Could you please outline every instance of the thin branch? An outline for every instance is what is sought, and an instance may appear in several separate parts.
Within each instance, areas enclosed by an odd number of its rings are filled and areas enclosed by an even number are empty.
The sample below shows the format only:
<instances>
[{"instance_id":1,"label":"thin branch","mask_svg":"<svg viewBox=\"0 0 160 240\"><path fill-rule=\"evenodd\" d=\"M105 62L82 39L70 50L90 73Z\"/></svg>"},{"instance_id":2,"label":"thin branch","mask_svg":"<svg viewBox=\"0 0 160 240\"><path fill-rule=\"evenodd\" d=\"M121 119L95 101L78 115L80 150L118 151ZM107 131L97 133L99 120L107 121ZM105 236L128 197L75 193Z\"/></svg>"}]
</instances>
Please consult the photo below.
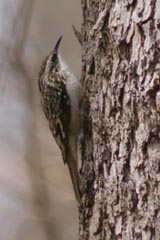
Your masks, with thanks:
<instances>
[{"instance_id":1,"label":"thin branch","mask_svg":"<svg viewBox=\"0 0 160 240\"><path fill-rule=\"evenodd\" d=\"M78 41L82 47L82 36L80 32L76 29L74 25L72 25L72 28L76 37L78 40Z\"/></svg>"}]
</instances>

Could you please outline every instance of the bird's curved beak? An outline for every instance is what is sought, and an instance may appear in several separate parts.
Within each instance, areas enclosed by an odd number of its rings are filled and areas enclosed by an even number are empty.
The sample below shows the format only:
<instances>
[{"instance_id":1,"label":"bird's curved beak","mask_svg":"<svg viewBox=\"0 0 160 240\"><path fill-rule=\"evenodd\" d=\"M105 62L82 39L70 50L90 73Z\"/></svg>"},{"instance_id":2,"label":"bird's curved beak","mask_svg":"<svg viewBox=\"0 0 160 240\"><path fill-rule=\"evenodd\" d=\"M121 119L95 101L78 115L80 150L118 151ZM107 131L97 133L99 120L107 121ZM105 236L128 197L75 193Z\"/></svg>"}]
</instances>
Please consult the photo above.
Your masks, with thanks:
<instances>
[{"instance_id":1,"label":"bird's curved beak","mask_svg":"<svg viewBox=\"0 0 160 240\"><path fill-rule=\"evenodd\" d=\"M54 50L57 54L59 47L60 43L62 39L63 35L61 36L60 37L57 42L54 48Z\"/></svg>"}]
</instances>

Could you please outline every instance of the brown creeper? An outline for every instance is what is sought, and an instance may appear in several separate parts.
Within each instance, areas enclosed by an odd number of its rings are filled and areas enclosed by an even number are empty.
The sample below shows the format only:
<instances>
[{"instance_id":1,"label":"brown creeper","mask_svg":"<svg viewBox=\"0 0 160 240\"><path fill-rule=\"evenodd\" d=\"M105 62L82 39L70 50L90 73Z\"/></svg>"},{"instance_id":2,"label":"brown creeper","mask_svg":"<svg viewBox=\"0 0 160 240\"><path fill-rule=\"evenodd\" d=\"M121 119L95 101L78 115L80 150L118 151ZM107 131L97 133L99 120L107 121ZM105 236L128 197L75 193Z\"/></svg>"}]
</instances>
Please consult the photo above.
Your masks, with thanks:
<instances>
[{"instance_id":1,"label":"brown creeper","mask_svg":"<svg viewBox=\"0 0 160 240\"><path fill-rule=\"evenodd\" d=\"M78 157L77 151L78 137L80 130L80 120L79 103L81 96L81 86L79 82L73 74L69 70L67 66L62 59L58 52L58 50L62 37L62 35L57 42L55 47L53 51L48 55L46 59L42 65L39 75L38 83L42 98L41 100L44 112L49 122L49 126L52 133L58 145L61 150L64 162L67 163L71 177L76 198L79 204L81 200L80 195L80 180L78 170Z\"/></svg>"}]
</instances>

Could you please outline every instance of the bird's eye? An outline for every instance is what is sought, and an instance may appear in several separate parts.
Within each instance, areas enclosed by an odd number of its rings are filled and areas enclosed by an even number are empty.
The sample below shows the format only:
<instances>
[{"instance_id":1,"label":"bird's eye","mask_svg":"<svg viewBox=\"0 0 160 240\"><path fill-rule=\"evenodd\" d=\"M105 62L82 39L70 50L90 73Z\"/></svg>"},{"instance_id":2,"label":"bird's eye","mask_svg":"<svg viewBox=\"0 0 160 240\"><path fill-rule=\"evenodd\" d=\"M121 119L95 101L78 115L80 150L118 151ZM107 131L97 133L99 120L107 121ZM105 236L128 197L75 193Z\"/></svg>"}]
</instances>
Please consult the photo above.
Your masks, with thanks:
<instances>
[{"instance_id":1,"label":"bird's eye","mask_svg":"<svg viewBox=\"0 0 160 240\"><path fill-rule=\"evenodd\" d=\"M57 59L57 54L53 54L52 59L51 57L52 62L55 62Z\"/></svg>"}]
</instances>

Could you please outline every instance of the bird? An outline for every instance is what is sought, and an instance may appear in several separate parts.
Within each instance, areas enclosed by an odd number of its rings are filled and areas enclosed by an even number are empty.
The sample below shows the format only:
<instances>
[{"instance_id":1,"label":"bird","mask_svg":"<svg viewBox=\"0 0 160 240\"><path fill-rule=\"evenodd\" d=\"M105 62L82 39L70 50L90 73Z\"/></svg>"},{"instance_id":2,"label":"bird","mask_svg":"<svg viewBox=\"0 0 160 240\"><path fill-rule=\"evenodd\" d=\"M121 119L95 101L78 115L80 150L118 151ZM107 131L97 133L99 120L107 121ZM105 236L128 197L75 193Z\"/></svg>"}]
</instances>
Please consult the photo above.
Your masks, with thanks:
<instances>
[{"instance_id":1,"label":"bird","mask_svg":"<svg viewBox=\"0 0 160 240\"><path fill-rule=\"evenodd\" d=\"M49 127L56 142L61 151L64 163L67 164L71 178L78 206L81 205L80 176L78 169L78 138L80 133L81 123L80 109L81 93L81 86L80 82L74 75L70 70L68 66L64 61L62 57L59 52L59 47L62 39L62 35L58 40L55 46L43 62L39 73L38 82L39 92L40 90L42 108L49 123Z\"/></svg>"}]
</instances>

